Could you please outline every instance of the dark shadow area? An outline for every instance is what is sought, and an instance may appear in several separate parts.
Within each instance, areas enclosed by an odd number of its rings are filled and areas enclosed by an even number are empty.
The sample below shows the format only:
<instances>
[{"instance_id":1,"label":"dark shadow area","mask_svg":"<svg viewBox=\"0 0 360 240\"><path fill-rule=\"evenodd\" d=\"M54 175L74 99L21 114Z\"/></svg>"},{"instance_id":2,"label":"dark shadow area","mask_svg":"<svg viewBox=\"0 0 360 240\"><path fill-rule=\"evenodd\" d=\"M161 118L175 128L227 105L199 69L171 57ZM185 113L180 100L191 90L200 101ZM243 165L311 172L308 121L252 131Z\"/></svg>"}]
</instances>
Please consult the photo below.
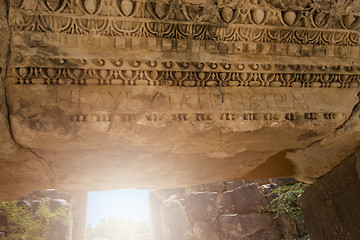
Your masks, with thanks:
<instances>
[{"instance_id":1,"label":"dark shadow area","mask_svg":"<svg viewBox=\"0 0 360 240\"><path fill-rule=\"evenodd\" d=\"M257 167L247 174L241 177L240 179L249 179L270 178L286 178L293 177L295 174L295 167L293 164L286 156L287 153L295 151L294 149L288 149L277 153L269 158L263 163Z\"/></svg>"}]
</instances>

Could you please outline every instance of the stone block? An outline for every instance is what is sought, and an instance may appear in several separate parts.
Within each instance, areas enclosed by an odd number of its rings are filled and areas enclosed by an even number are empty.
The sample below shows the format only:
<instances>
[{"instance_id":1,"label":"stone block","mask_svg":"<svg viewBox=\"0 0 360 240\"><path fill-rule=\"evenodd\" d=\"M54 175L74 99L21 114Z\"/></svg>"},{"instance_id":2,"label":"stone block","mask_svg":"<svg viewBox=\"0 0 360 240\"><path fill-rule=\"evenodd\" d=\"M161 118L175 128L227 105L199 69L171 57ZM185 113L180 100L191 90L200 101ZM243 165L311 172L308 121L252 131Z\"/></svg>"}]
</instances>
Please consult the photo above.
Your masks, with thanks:
<instances>
[{"instance_id":1,"label":"stone block","mask_svg":"<svg viewBox=\"0 0 360 240\"><path fill-rule=\"evenodd\" d=\"M186 193L193 192L214 192L221 193L225 191L226 191L226 187L224 182L219 182L215 183L205 184L198 185L191 187L186 188L185 191Z\"/></svg>"},{"instance_id":2,"label":"stone block","mask_svg":"<svg viewBox=\"0 0 360 240\"><path fill-rule=\"evenodd\" d=\"M311 239L322 240L345 240L360 239L360 207L360 182L356 168L357 159L356 154L353 154L345 160L331 171L316 181L316 182L306 189L301 198L301 204L306 226L309 232Z\"/></svg>"},{"instance_id":3,"label":"stone block","mask_svg":"<svg viewBox=\"0 0 360 240\"><path fill-rule=\"evenodd\" d=\"M233 190L239 187L241 187L247 184L244 180L236 180L234 181L229 181L225 182L225 187L227 192L228 191Z\"/></svg>"},{"instance_id":4,"label":"stone block","mask_svg":"<svg viewBox=\"0 0 360 240\"><path fill-rule=\"evenodd\" d=\"M219 195L218 199L216 203L216 207L217 211L221 214L233 214L236 212L235 209L235 203L233 197L234 192L232 191L228 191Z\"/></svg>"},{"instance_id":5,"label":"stone block","mask_svg":"<svg viewBox=\"0 0 360 240\"><path fill-rule=\"evenodd\" d=\"M292 218L288 215L281 215L277 217L275 221L280 231L282 238L282 239L291 240L296 239L299 235L299 233L297 227L297 222Z\"/></svg>"},{"instance_id":6,"label":"stone block","mask_svg":"<svg viewBox=\"0 0 360 240\"><path fill-rule=\"evenodd\" d=\"M185 207L187 213L189 217L192 221L196 221L211 222L216 218L216 202L218 195L218 193L212 192L195 192L197 193L192 193L184 195L183 197L184 201L183 203Z\"/></svg>"},{"instance_id":7,"label":"stone block","mask_svg":"<svg viewBox=\"0 0 360 240\"><path fill-rule=\"evenodd\" d=\"M161 207L162 225L163 235L162 239L181 240L183 240L187 238L191 232L190 222L186 213L185 209L179 200L174 197L172 197L165 201L164 201Z\"/></svg>"},{"instance_id":8,"label":"stone block","mask_svg":"<svg viewBox=\"0 0 360 240\"><path fill-rule=\"evenodd\" d=\"M271 183L274 183L280 185L294 184L298 182L296 179L292 178L277 178L275 179L271 179Z\"/></svg>"},{"instance_id":9,"label":"stone block","mask_svg":"<svg viewBox=\"0 0 360 240\"><path fill-rule=\"evenodd\" d=\"M278 240L281 238L279 232L276 227L274 220L271 216L259 214L260 213L251 213L249 214L239 214L223 215L219 217L219 222L222 230L226 239L234 239L260 240Z\"/></svg>"},{"instance_id":10,"label":"stone block","mask_svg":"<svg viewBox=\"0 0 360 240\"><path fill-rule=\"evenodd\" d=\"M177 194L181 195L185 193L185 192L184 188L174 188L172 189L161 189L154 191L154 193L158 199L159 198L162 201L164 201L168 199L173 195Z\"/></svg>"},{"instance_id":11,"label":"stone block","mask_svg":"<svg viewBox=\"0 0 360 240\"><path fill-rule=\"evenodd\" d=\"M40 200L44 198L57 199L63 199L69 202L71 202L72 196L70 193L59 192L54 190L37 190L39 191L35 191L30 194L26 196L26 200Z\"/></svg>"},{"instance_id":12,"label":"stone block","mask_svg":"<svg viewBox=\"0 0 360 240\"><path fill-rule=\"evenodd\" d=\"M219 235L218 237L219 232L216 231L218 230L214 228L214 225L206 222L194 222L192 225L192 230L193 234L192 236L194 240L220 240Z\"/></svg>"},{"instance_id":13,"label":"stone block","mask_svg":"<svg viewBox=\"0 0 360 240\"><path fill-rule=\"evenodd\" d=\"M224 213L229 214L233 213L240 214L244 214L258 212L262 206L267 206L268 202L265 197L259 189L258 184L249 184L244 186L243 186L231 191L224 192L219 198L218 203L218 208Z\"/></svg>"},{"instance_id":14,"label":"stone block","mask_svg":"<svg viewBox=\"0 0 360 240\"><path fill-rule=\"evenodd\" d=\"M262 185L271 183L273 181L269 178L264 178L260 179L253 179L245 180L245 181L247 184L252 183L257 183L258 185Z\"/></svg>"}]
</instances>

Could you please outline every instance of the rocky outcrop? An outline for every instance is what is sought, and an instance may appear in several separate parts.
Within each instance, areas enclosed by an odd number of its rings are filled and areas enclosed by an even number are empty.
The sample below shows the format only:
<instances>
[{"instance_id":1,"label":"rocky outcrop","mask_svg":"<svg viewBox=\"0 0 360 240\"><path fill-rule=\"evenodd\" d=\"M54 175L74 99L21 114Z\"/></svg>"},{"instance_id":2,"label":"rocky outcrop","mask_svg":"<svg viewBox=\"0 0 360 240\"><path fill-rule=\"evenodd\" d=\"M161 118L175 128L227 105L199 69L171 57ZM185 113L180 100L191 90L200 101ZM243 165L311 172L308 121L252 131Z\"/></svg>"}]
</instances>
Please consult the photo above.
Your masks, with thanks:
<instances>
[{"instance_id":1,"label":"rocky outcrop","mask_svg":"<svg viewBox=\"0 0 360 240\"><path fill-rule=\"evenodd\" d=\"M287 239L292 240L307 235L302 225L286 215L282 215L278 218L274 220L273 215L259 213L260 208L266 206L270 201L264 194L280 184L273 183L260 186L256 183L251 183L243 181L233 181L231 182L221 182L212 184L202 185L184 189L162 190L158 190L151 192L149 198L151 214L151 222L153 230L153 239L162 240L170 239L175 240L230 240L253 239L272 240Z\"/></svg>"},{"instance_id":2,"label":"rocky outcrop","mask_svg":"<svg viewBox=\"0 0 360 240\"><path fill-rule=\"evenodd\" d=\"M302 207L306 224L311 238L318 240L342 240L347 239L351 240L360 238L360 231L359 227L360 221L360 209L358 208L360 201L360 183L359 174L355 167L359 163L360 159L357 155L353 154L331 171L319 179L306 190L301 198Z\"/></svg>"}]
</instances>

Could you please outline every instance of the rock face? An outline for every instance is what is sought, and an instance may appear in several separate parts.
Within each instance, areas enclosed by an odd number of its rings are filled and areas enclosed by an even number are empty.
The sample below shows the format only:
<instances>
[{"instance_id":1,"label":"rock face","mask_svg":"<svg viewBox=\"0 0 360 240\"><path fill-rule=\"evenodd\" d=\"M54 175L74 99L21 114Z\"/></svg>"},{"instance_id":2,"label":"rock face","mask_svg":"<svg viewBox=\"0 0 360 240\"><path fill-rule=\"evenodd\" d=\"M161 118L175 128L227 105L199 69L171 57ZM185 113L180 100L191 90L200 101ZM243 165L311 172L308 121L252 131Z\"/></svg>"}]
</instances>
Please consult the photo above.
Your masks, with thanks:
<instances>
[{"instance_id":1,"label":"rock face","mask_svg":"<svg viewBox=\"0 0 360 240\"><path fill-rule=\"evenodd\" d=\"M254 240L259 239L270 240L274 240L281 239L278 231L275 226L273 218L270 216L265 216L258 213L252 213L248 214L244 214L240 215L238 214L226 215L222 215L219 220L221 227L225 233L225 239L249 239ZM197 239L202 239L201 237Z\"/></svg>"},{"instance_id":2,"label":"rock face","mask_svg":"<svg viewBox=\"0 0 360 240\"><path fill-rule=\"evenodd\" d=\"M0 0L0 7L0 152L0 200L17 198L36 189L53 188L64 191L89 191L131 187L144 188L173 188L226 180L277 177L294 177L310 182L323 175L352 153L359 144L360 132L357 108L359 88L359 37L360 5L357 1L308 0L297 3L289 0L267 1L233 0L229 1L189 0L78 0Z\"/></svg>"},{"instance_id":3,"label":"rock face","mask_svg":"<svg viewBox=\"0 0 360 240\"><path fill-rule=\"evenodd\" d=\"M231 182L222 182L197 186L183 189L163 190L158 190L150 192L149 198L153 239L160 240L174 239L183 240L250 240L248 239L256 240L260 239L265 240L292 240L307 235L302 225L297 223L292 219L284 215L274 220L273 216L259 213L260 208L266 206L270 201L263 195L270 187L273 188L279 185L277 184L264 185L260 187L257 183L250 183L243 181L233 181Z\"/></svg>"},{"instance_id":4,"label":"rock face","mask_svg":"<svg viewBox=\"0 0 360 240\"><path fill-rule=\"evenodd\" d=\"M21 147L14 138L9 121L9 113L10 107L7 97L6 85L5 81L7 74L7 68L11 50L10 43L11 36L8 23L7 10L9 9L5 0L0 0L0 34L1 38L0 45L0 170L0 183L1 187L0 194L0 199L2 200L17 199L34 190L47 188L51 184L52 174L48 164L46 161L38 157L32 150L25 147Z\"/></svg>"},{"instance_id":5,"label":"rock face","mask_svg":"<svg viewBox=\"0 0 360 240\"><path fill-rule=\"evenodd\" d=\"M353 154L330 172L323 176L307 189L301 198L305 221L310 235L311 239L322 240L335 239L333 240L354 239L360 239L360 231L359 227L360 221L360 211L358 207L360 199L360 184L359 173L356 169L356 166L360 160L359 156Z\"/></svg>"}]
</instances>

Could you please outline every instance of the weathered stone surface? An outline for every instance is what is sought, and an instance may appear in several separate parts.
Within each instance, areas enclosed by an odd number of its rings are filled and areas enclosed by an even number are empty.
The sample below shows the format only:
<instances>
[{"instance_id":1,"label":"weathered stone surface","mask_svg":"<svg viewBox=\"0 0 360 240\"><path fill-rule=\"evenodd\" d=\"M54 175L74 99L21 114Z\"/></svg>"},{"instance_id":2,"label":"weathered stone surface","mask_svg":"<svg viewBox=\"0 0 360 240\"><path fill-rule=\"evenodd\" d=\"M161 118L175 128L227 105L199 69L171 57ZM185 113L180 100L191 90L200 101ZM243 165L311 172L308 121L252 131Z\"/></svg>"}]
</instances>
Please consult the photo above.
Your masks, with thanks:
<instances>
[{"instance_id":1,"label":"weathered stone surface","mask_svg":"<svg viewBox=\"0 0 360 240\"><path fill-rule=\"evenodd\" d=\"M179 201L175 196L164 201L162 207L161 206L162 224L163 224L162 231L163 234L162 239L184 240L189 239L191 231L190 223L187 215L183 206Z\"/></svg>"},{"instance_id":2,"label":"weathered stone surface","mask_svg":"<svg viewBox=\"0 0 360 240\"><path fill-rule=\"evenodd\" d=\"M259 212L261 206L258 202L266 202L262 190L263 185L259 188L257 184L252 183L248 183L234 190L223 192L197 192L189 193L189 189L198 189L200 186L189 187L182 189L173 189L173 192L178 192L165 200L161 200L163 194L163 190L159 190L153 191L149 197L151 217L152 230L153 239L160 240L177 239L179 235L170 235L179 233L176 231L170 231L167 229L177 229L177 225L169 226L169 224L176 224L179 219L169 222L161 216L161 210L159 206L163 206L167 201L176 202L176 204L167 206L165 211L172 212L167 209L173 207L174 212L182 208L180 216L183 219L188 219L184 222L189 222L190 228L186 232L184 239L199 240L229 240L234 239L238 240L253 239L278 239L290 240L307 235L302 223L296 223L293 219L282 216L274 221L274 214L266 215ZM213 190L222 185L226 185L226 181L216 183L201 185L202 189L206 189ZM287 184L283 180L281 184ZM183 217L184 213L188 218ZM265 182L273 181L269 179ZM288 179L291 183L292 179ZM241 220L248 219L245 221Z\"/></svg>"},{"instance_id":3,"label":"weathered stone surface","mask_svg":"<svg viewBox=\"0 0 360 240\"><path fill-rule=\"evenodd\" d=\"M243 180L240 180L236 181L229 181L225 182L225 185L226 191L230 191L242 186L246 185L246 182Z\"/></svg>"},{"instance_id":4,"label":"weathered stone surface","mask_svg":"<svg viewBox=\"0 0 360 240\"><path fill-rule=\"evenodd\" d=\"M277 240L281 239L280 234L276 228L276 225L273 218L271 216L263 215L256 213L251 213L242 215L238 214L224 215L220 216L219 221L221 226L223 230L226 235L226 239L232 240L239 239L244 239L255 240L259 239L270 240Z\"/></svg>"},{"instance_id":5,"label":"weathered stone surface","mask_svg":"<svg viewBox=\"0 0 360 240\"><path fill-rule=\"evenodd\" d=\"M215 230L213 225L208 223L209 222L194 222L192 225L192 231L193 235L192 236L194 240L200 240L204 239L209 240L219 240L222 238L219 238L219 233Z\"/></svg>"},{"instance_id":6,"label":"weathered stone surface","mask_svg":"<svg viewBox=\"0 0 360 240\"><path fill-rule=\"evenodd\" d=\"M225 191L226 187L226 183L222 182L216 182L218 183L207 184L203 184L195 186L193 186L185 188L185 193L189 193L204 192L210 192L221 193Z\"/></svg>"},{"instance_id":7,"label":"weathered stone surface","mask_svg":"<svg viewBox=\"0 0 360 240\"><path fill-rule=\"evenodd\" d=\"M297 222L292 218L288 215L279 215L276 219L276 224L277 224L280 231L280 233L282 237L282 239L291 240L297 239L299 235L299 231L297 228Z\"/></svg>"},{"instance_id":8,"label":"weathered stone surface","mask_svg":"<svg viewBox=\"0 0 360 240\"><path fill-rule=\"evenodd\" d=\"M233 195L234 192L232 191L227 191L220 195L216 203L216 209L222 214L232 214L236 213L235 206L236 203L234 202Z\"/></svg>"},{"instance_id":9,"label":"weathered stone surface","mask_svg":"<svg viewBox=\"0 0 360 240\"><path fill-rule=\"evenodd\" d=\"M220 180L244 175L275 153L283 149L292 148L300 148L309 144L327 131L331 125L335 128L342 122L332 121L322 127L315 128L317 133L306 139L302 138L304 133L300 130L302 126L306 129L311 123L306 120L299 120L297 128L293 128L287 120L283 120L277 124L263 128L263 124L268 124L262 120L243 125L220 120L222 114L218 114L219 120L208 123L208 129L194 119L182 122L171 122L171 115L159 125L143 122L142 118L133 123L115 122L89 122L85 123L69 122L65 113L69 111L68 104L60 108L57 104L53 104L48 100L59 93L47 90L43 92L40 88L31 90L29 101L13 92L10 99L14 99L12 122L14 135L21 145L33 149L40 156L47 160L58 173L54 175L57 188L80 188L85 191L89 185L96 189L109 188L113 185L124 187L136 186L143 187L150 187L152 180L157 187L170 187L176 184L175 180L161 181L161 175L171 171L185 185L205 180L201 172L211 175L211 179ZM161 88L149 88L143 93L139 93L137 112L153 111L142 99L152 99L157 92L163 98L168 98ZM284 174L295 174L295 172L290 162L284 166ZM190 176L183 170L182 165L200 172ZM176 90L180 92L177 98L173 97L172 102L181 101L184 90ZM86 101L101 99L98 92L94 89L93 97ZM199 96L191 89L186 91L186 96ZM93 171L99 167L98 159L102 159L101 165L105 171ZM131 172L144 169L142 176ZM89 106L88 110L83 106L80 111L86 111L97 108ZM18 104L16 99L24 99L27 103ZM34 95L36 92L47 95L40 98ZM261 95L260 90L243 89L246 91L257 92ZM34 108L34 105L43 106L50 105L45 108ZM351 96L350 92L345 96L333 95L344 98ZM122 89L117 90L112 95L122 93ZM180 111L180 102L177 109L165 111ZM87 98L87 93L82 93L82 99ZM128 165L127 159L132 159L132 165ZM27 96L24 90L17 92ZM219 141L218 134L221 134L221 145ZM130 111L125 109L116 111L122 112ZM104 89L104 94L109 94L108 90ZM205 90L204 95L212 94ZM46 119L49 124L41 122ZM32 139L35 133L38 138ZM241 94L233 92L233 96ZM122 116L114 115L115 119ZM166 105L160 102L158 106ZM176 135L170 136L176 130ZM275 167L282 165L275 163ZM78 179L79 174L84 177ZM74 185L75 178L78 185ZM261 90L267 92L271 90ZM320 97L320 93L315 94ZM219 171L220 166L223 170ZM193 141L197 142L195 146Z\"/></svg>"},{"instance_id":10,"label":"weathered stone surface","mask_svg":"<svg viewBox=\"0 0 360 240\"><path fill-rule=\"evenodd\" d=\"M5 92L5 77L6 67L8 56L10 38L10 34L9 29L7 22L7 5L4 0L0 2L0 32L1 36L0 47L0 129L1 133L0 144L0 152L3 158L11 156L11 154L17 150L15 146L14 142L10 134L8 118L8 108L6 100Z\"/></svg>"},{"instance_id":11,"label":"weathered stone surface","mask_svg":"<svg viewBox=\"0 0 360 240\"><path fill-rule=\"evenodd\" d=\"M301 201L305 222L310 235L311 239L322 240L335 239L333 240L354 239L360 239L360 231L359 227L360 221L360 211L359 207L360 195L360 182L356 168L356 162L359 160L354 153L331 171L319 179L307 189L301 197Z\"/></svg>"},{"instance_id":12,"label":"weathered stone surface","mask_svg":"<svg viewBox=\"0 0 360 240\"><path fill-rule=\"evenodd\" d=\"M16 199L22 197L26 194L36 189L47 188L53 186L51 182L52 176L52 170L49 166L49 163L35 155L32 151L22 147L14 141L9 122L9 109L8 94L5 81L7 77L8 64L10 53L10 46L11 36L7 18L7 12L8 8L6 0L0 0L0 34L1 38L0 45L0 170L0 199L5 200Z\"/></svg>"},{"instance_id":13,"label":"weathered stone surface","mask_svg":"<svg viewBox=\"0 0 360 240\"><path fill-rule=\"evenodd\" d=\"M72 195L68 193L58 192L54 190L50 190L41 190L35 191L25 197L26 200L29 201L37 200L41 200L45 198L56 199L61 199L65 200L70 203L72 199L73 195Z\"/></svg>"},{"instance_id":14,"label":"weathered stone surface","mask_svg":"<svg viewBox=\"0 0 360 240\"><path fill-rule=\"evenodd\" d=\"M184 205L187 213L193 222L199 222L203 221L204 222L208 221L212 222L215 220L216 216L215 211L216 213L216 204L217 198L219 194L214 192L193 192L195 193L190 193L182 196L184 200Z\"/></svg>"},{"instance_id":15,"label":"weathered stone surface","mask_svg":"<svg viewBox=\"0 0 360 240\"><path fill-rule=\"evenodd\" d=\"M344 159L351 154L354 153L359 144L360 134L360 125L358 124L360 119L360 100L354 107L350 115L346 121L333 132L326 137L321 139L305 148L287 154L288 158L292 160L296 166L297 172L297 178L310 181L326 173L339 163L339 159ZM327 160L320 166L312 163L316 162L319 157ZM311 173L304 178L302 173Z\"/></svg>"},{"instance_id":16,"label":"weathered stone surface","mask_svg":"<svg viewBox=\"0 0 360 240\"><path fill-rule=\"evenodd\" d=\"M264 196L260 191L257 184L249 184L244 186L243 186L231 191L224 192L219 198L218 203L218 208L225 214L233 213L240 214L245 214L249 213L258 212L261 207L265 206L269 203Z\"/></svg>"},{"instance_id":17,"label":"weathered stone surface","mask_svg":"<svg viewBox=\"0 0 360 240\"><path fill-rule=\"evenodd\" d=\"M111 0L85 1L9 0L9 6L2 0L0 4L0 29L3 40L0 44L1 85L0 90L0 199L12 198L39 188L54 188L65 191L84 191L131 187L146 188L173 188L234 179L290 177L312 181L330 170L359 145L358 117L354 108L358 101L359 85L359 3L348 0L339 2L307 0L299 4L289 0L253 2L249 0L215 1L119 1Z\"/></svg>"}]
</instances>

